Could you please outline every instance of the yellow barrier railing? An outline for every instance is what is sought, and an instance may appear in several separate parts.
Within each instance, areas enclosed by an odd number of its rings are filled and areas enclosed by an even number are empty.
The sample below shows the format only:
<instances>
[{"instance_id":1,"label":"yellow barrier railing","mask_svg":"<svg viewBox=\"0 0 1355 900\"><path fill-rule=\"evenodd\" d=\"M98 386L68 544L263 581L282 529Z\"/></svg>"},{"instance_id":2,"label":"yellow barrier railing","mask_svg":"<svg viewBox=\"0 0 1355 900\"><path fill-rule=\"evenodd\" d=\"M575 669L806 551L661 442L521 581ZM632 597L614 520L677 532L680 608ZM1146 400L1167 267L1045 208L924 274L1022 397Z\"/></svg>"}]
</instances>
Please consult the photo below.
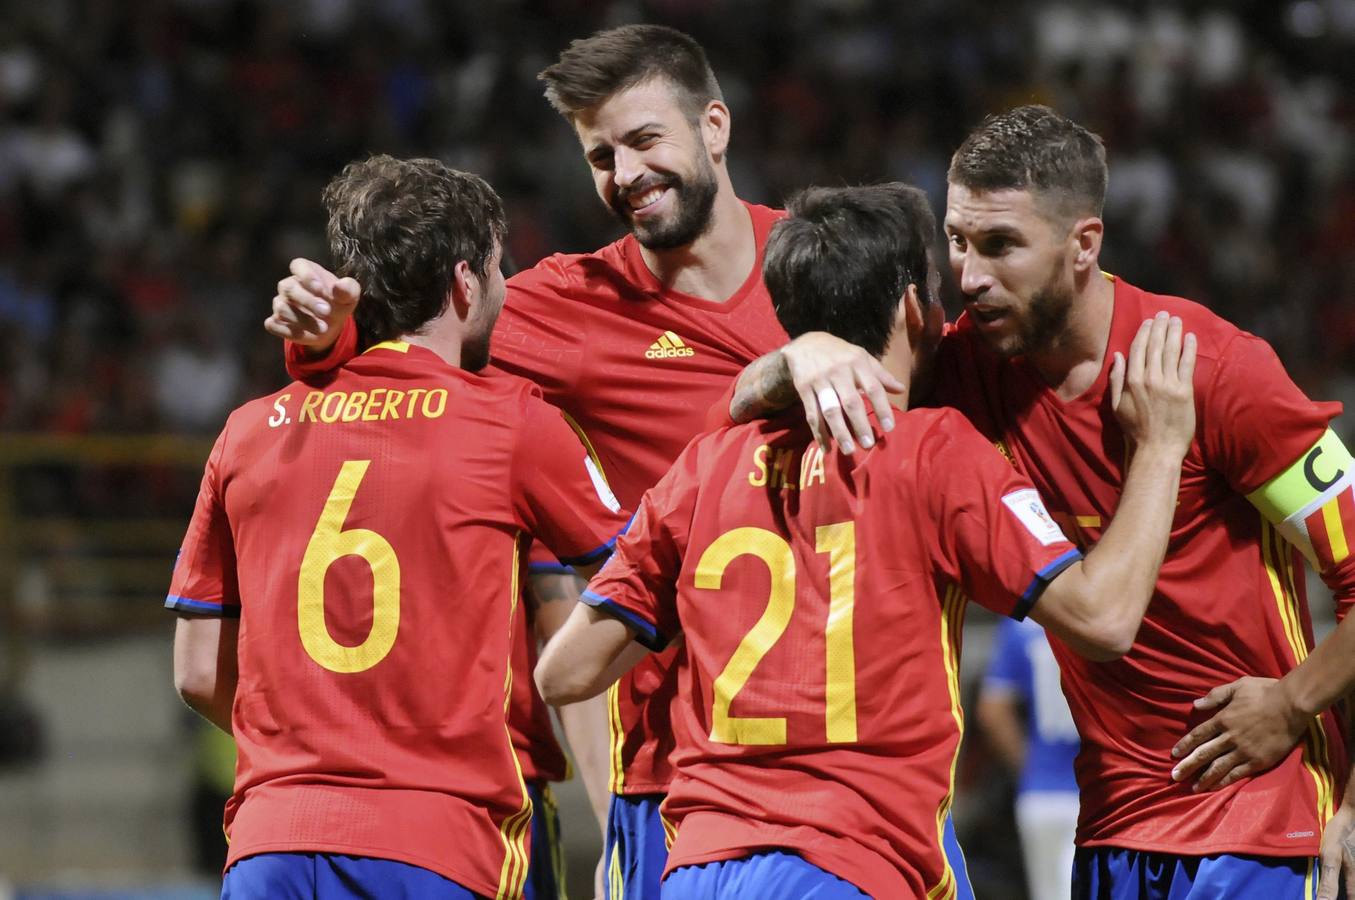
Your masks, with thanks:
<instances>
[{"instance_id":1,"label":"yellow barrier railing","mask_svg":"<svg viewBox=\"0 0 1355 900\"><path fill-rule=\"evenodd\" d=\"M191 514L203 466L211 448L211 440L173 435L104 435L0 434L0 693L16 685L26 665L30 641L47 635L116 634L151 627L167 621L161 608L175 555Z\"/></svg>"}]
</instances>

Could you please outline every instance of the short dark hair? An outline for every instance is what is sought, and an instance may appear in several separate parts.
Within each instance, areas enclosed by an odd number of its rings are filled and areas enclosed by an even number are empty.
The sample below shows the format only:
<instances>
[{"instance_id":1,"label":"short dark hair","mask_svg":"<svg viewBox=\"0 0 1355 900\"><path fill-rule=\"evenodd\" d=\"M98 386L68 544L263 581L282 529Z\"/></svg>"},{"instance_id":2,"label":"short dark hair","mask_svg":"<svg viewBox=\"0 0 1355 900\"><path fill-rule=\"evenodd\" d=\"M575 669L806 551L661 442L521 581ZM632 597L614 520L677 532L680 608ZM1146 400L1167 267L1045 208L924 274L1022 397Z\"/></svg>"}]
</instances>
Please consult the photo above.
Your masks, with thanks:
<instances>
[{"instance_id":1,"label":"short dark hair","mask_svg":"<svg viewBox=\"0 0 1355 900\"><path fill-rule=\"evenodd\" d=\"M792 338L809 331L824 331L861 347L876 357L883 355L893 332L899 303L909 284L915 284L922 304L934 303L928 283L929 249L936 232L935 218L923 191L899 182L868 186L835 188L811 187L793 196L787 205L788 217L774 225L765 249L763 275L779 321Z\"/></svg>"},{"instance_id":2,"label":"short dark hair","mask_svg":"<svg viewBox=\"0 0 1355 900\"><path fill-rule=\"evenodd\" d=\"M457 263L464 260L478 277L485 278L495 249L506 235L506 219L501 200L492 187L478 176L452 169L436 159L397 159L387 155L377 155L363 161L350 163L326 187L322 198L328 215L327 235L338 275L357 279L364 293L354 315L364 342L374 343L415 332L446 312Z\"/></svg>"},{"instance_id":3,"label":"short dark hair","mask_svg":"<svg viewBox=\"0 0 1355 900\"><path fill-rule=\"evenodd\" d=\"M1107 185L1106 151L1100 137L1044 105L1026 105L988 117L966 138L952 158L948 174L949 181L973 191L982 192L1009 189L1026 190L1041 193L1049 208L1059 218L1071 219L1087 215L1101 216Z\"/></svg>"},{"instance_id":4,"label":"short dark hair","mask_svg":"<svg viewBox=\"0 0 1355 900\"><path fill-rule=\"evenodd\" d=\"M723 100L720 88L701 45L686 33L665 26L648 24L633 24L597 32L588 37L572 41L556 62L539 73L538 78L546 84L545 97L560 114L571 121L580 111L596 106L615 94L653 78L663 78L677 89L680 104L689 119L695 119L711 100Z\"/></svg>"}]
</instances>

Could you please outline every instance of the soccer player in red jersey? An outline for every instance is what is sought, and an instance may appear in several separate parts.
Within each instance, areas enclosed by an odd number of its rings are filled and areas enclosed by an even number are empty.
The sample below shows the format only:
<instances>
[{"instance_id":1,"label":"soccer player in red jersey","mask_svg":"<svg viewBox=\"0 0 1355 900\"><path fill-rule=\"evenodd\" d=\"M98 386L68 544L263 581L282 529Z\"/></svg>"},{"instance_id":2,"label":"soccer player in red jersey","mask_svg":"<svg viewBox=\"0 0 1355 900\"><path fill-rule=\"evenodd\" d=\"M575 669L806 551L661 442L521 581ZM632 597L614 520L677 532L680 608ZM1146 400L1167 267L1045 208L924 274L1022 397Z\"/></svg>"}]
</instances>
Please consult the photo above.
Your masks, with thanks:
<instances>
[{"instance_id":1,"label":"soccer player in red jersey","mask_svg":"<svg viewBox=\"0 0 1355 900\"><path fill-rule=\"evenodd\" d=\"M240 752L235 789L224 816L230 847L222 897L326 896L521 897L526 873L531 806L505 721L521 547L530 534L575 564L596 567L627 519L589 470L587 453L563 418L529 382L500 374L477 374L489 361L490 336L505 293L499 266L505 224L499 197L480 179L429 160L373 159L348 166L325 190L331 249L343 272L361 278L369 296L357 312L368 346L318 387L295 383L232 413L212 452L166 604L180 613L175 640L175 680L188 703L234 736ZM430 450L443 465L424 465Z\"/></svg>"},{"instance_id":2,"label":"soccer player in red jersey","mask_svg":"<svg viewBox=\"0 0 1355 900\"><path fill-rule=\"evenodd\" d=\"M1051 512L1084 547L1101 539L1123 500L1123 436L1107 407L1109 361L1128 344L1143 316L1168 310L1199 336L1197 434L1186 460L1168 556L1135 646L1122 660L1106 664L1080 659L1060 640L1051 641L1082 742L1077 768L1081 800L1074 896L1213 896L1270 898L1314 896L1314 857L1321 852L1324 890L1334 894L1343 841L1355 819L1355 798L1339 801L1347 755L1331 703L1355 682L1355 626L1345 615L1355 597L1355 564L1345 535L1355 535L1355 462L1328 427L1340 405L1310 401L1292 382L1268 345L1186 299L1147 293L1099 270L1106 168L1104 150L1096 136L1045 107L1022 107L986 120L964 143L952 159L946 220L951 262L967 309L943 344L934 401L956 406L1007 453L1050 502ZM756 366L732 407L742 412L793 383L820 431L869 433L857 387L873 392L872 376L854 364L861 352L824 335L810 335ZM1315 650L1300 563L1306 555L1335 593L1341 625Z\"/></svg>"},{"instance_id":3,"label":"soccer player in red jersey","mask_svg":"<svg viewBox=\"0 0 1355 900\"><path fill-rule=\"evenodd\" d=\"M506 304L495 335L494 365L530 379L578 425L622 505L632 509L702 427L707 409L744 366L787 340L770 306L761 275L762 246L781 212L743 202L735 195L726 164L731 118L701 47L687 36L662 26L636 25L605 31L573 43L542 75L550 101L577 132L599 196L631 233L594 253L552 256L508 280ZM671 778L668 708L676 688L671 669L676 650L651 656L609 691L611 804L606 855L606 889L611 899L657 897L668 835L657 810ZM308 361L297 344L288 349L293 375L325 370L350 355L357 335L351 326L336 327L357 298L351 287L311 263L299 260L280 288L268 329L314 350L335 347L317 361Z\"/></svg>"},{"instance_id":4,"label":"soccer player in red jersey","mask_svg":"<svg viewBox=\"0 0 1355 900\"><path fill-rule=\"evenodd\" d=\"M1018 620L1028 614L1084 652L1108 660L1127 650L1148 601L1166 542L1183 456L1193 430L1193 346L1165 316L1144 326L1128 361L1130 401L1117 404L1135 451L1117 523L1085 560L1048 516L1030 484L953 409L901 412L898 428L861 456L824 454L798 411L697 437L643 502L615 557L590 584L585 601L544 652L536 674L546 699L569 701L598 690L633 638L656 650L681 635L687 648L675 712L677 774L663 809L678 824L663 892L674 897L954 897L955 885L941 843L961 730L958 682L959 636L966 596ZM942 318L928 259L936 224L922 192L901 184L866 188L812 189L796 198L767 245L765 276L780 319L791 335L823 328L866 349L905 382L940 332Z\"/></svg>"}]
</instances>

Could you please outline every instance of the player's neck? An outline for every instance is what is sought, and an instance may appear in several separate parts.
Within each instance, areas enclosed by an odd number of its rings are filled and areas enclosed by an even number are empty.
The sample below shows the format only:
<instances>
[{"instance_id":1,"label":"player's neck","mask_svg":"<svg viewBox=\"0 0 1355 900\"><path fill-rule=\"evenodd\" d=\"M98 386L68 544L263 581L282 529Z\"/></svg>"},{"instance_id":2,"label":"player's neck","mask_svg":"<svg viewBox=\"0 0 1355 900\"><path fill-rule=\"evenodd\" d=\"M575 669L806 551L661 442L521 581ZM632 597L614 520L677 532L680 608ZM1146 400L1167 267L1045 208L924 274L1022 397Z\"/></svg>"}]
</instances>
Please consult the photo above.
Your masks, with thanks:
<instances>
[{"instance_id":1,"label":"player's neck","mask_svg":"<svg viewBox=\"0 0 1355 900\"><path fill-rule=\"evenodd\" d=\"M667 288L704 299L722 302L733 296L746 281L757 261L757 246L751 217L747 209L734 193L726 173L720 172L721 184L712 209L712 221L709 228L691 244L669 250L656 251L641 247L642 258L651 272Z\"/></svg>"},{"instance_id":2,"label":"player's neck","mask_svg":"<svg viewBox=\"0 0 1355 900\"><path fill-rule=\"evenodd\" d=\"M403 335L398 340L429 350L451 366L460 368L462 343L460 334L449 328L435 326L423 334L412 333Z\"/></svg>"},{"instance_id":3,"label":"player's neck","mask_svg":"<svg viewBox=\"0 0 1355 900\"><path fill-rule=\"evenodd\" d=\"M888 393L887 398L890 405L901 412L908 411L913 390L919 389L920 380L915 372L915 359L912 344L909 339L908 334L904 331L896 334L887 346L885 351L879 359L881 365L888 373L901 382L910 386L908 391L900 394Z\"/></svg>"},{"instance_id":4,"label":"player's neck","mask_svg":"<svg viewBox=\"0 0 1355 900\"><path fill-rule=\"evenodd\" d=\"M1092 270L1085 282L1077 287L1066 325L1049 347L1028 356L1028 360L1060 399L1067 401L1080 396L1097 380L1103 367L1113 317L1114 295L1113 283L1098 270Z\"/></svg>"}]
</instances>

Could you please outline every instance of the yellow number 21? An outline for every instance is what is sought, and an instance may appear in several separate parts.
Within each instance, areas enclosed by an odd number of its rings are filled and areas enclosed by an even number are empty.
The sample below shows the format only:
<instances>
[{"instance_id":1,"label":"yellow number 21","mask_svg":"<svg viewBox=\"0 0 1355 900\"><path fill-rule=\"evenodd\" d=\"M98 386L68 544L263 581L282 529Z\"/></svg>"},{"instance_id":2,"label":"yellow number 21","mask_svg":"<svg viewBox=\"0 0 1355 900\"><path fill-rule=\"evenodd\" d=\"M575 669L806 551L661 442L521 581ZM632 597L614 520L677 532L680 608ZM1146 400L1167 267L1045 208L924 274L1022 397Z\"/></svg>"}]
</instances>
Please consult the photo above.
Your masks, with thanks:
<instances>
[{"instance_id":1,"label":"yellow number 21","mask_svg":"<svg viewBox=\"0 0 1355 900\"><path fill-rule=\"evenodd\" d=\"M301 641L308 655L324 668L339 673L361 672L377 664L390 652L398 632L400 617L400 565L391 544L378 533L367 529L342 529L354 498L370 464L369 459L344 462L309 541L301 565L298 586L298 623ZM372 572L373 590L373 608L371 629L366 639L356 646L343 645L333 640L325 620L325 575L331 565L346 555L355 555L365 560Z\"/></svg>"},{"instance_id":2,"label":"yellow number 21","mask_svg":"<svg viewBox=\"0 0 1355 900\"><path fill-rule=\"evenodd\" d=\"M706 590L720 590L725 569L740 555L755 556L767 566L771 577L769 600L760 618L744 637L714 683L711 740L722 743L752 745L779 745L787 743L785 717L733 717L729 712L733 699L743 688L764 656L784 636L796 603L796 570L793 550L784 538L766 529L747 527L725 532L704 551L695 571L695 587ZM857 729L853 625L855 552L854 523L846 522L816 528L816 551L829 554L830 605L826 628L825 717L827 740L833 743L856 741Z\"/></svg>"}]
</instances>

